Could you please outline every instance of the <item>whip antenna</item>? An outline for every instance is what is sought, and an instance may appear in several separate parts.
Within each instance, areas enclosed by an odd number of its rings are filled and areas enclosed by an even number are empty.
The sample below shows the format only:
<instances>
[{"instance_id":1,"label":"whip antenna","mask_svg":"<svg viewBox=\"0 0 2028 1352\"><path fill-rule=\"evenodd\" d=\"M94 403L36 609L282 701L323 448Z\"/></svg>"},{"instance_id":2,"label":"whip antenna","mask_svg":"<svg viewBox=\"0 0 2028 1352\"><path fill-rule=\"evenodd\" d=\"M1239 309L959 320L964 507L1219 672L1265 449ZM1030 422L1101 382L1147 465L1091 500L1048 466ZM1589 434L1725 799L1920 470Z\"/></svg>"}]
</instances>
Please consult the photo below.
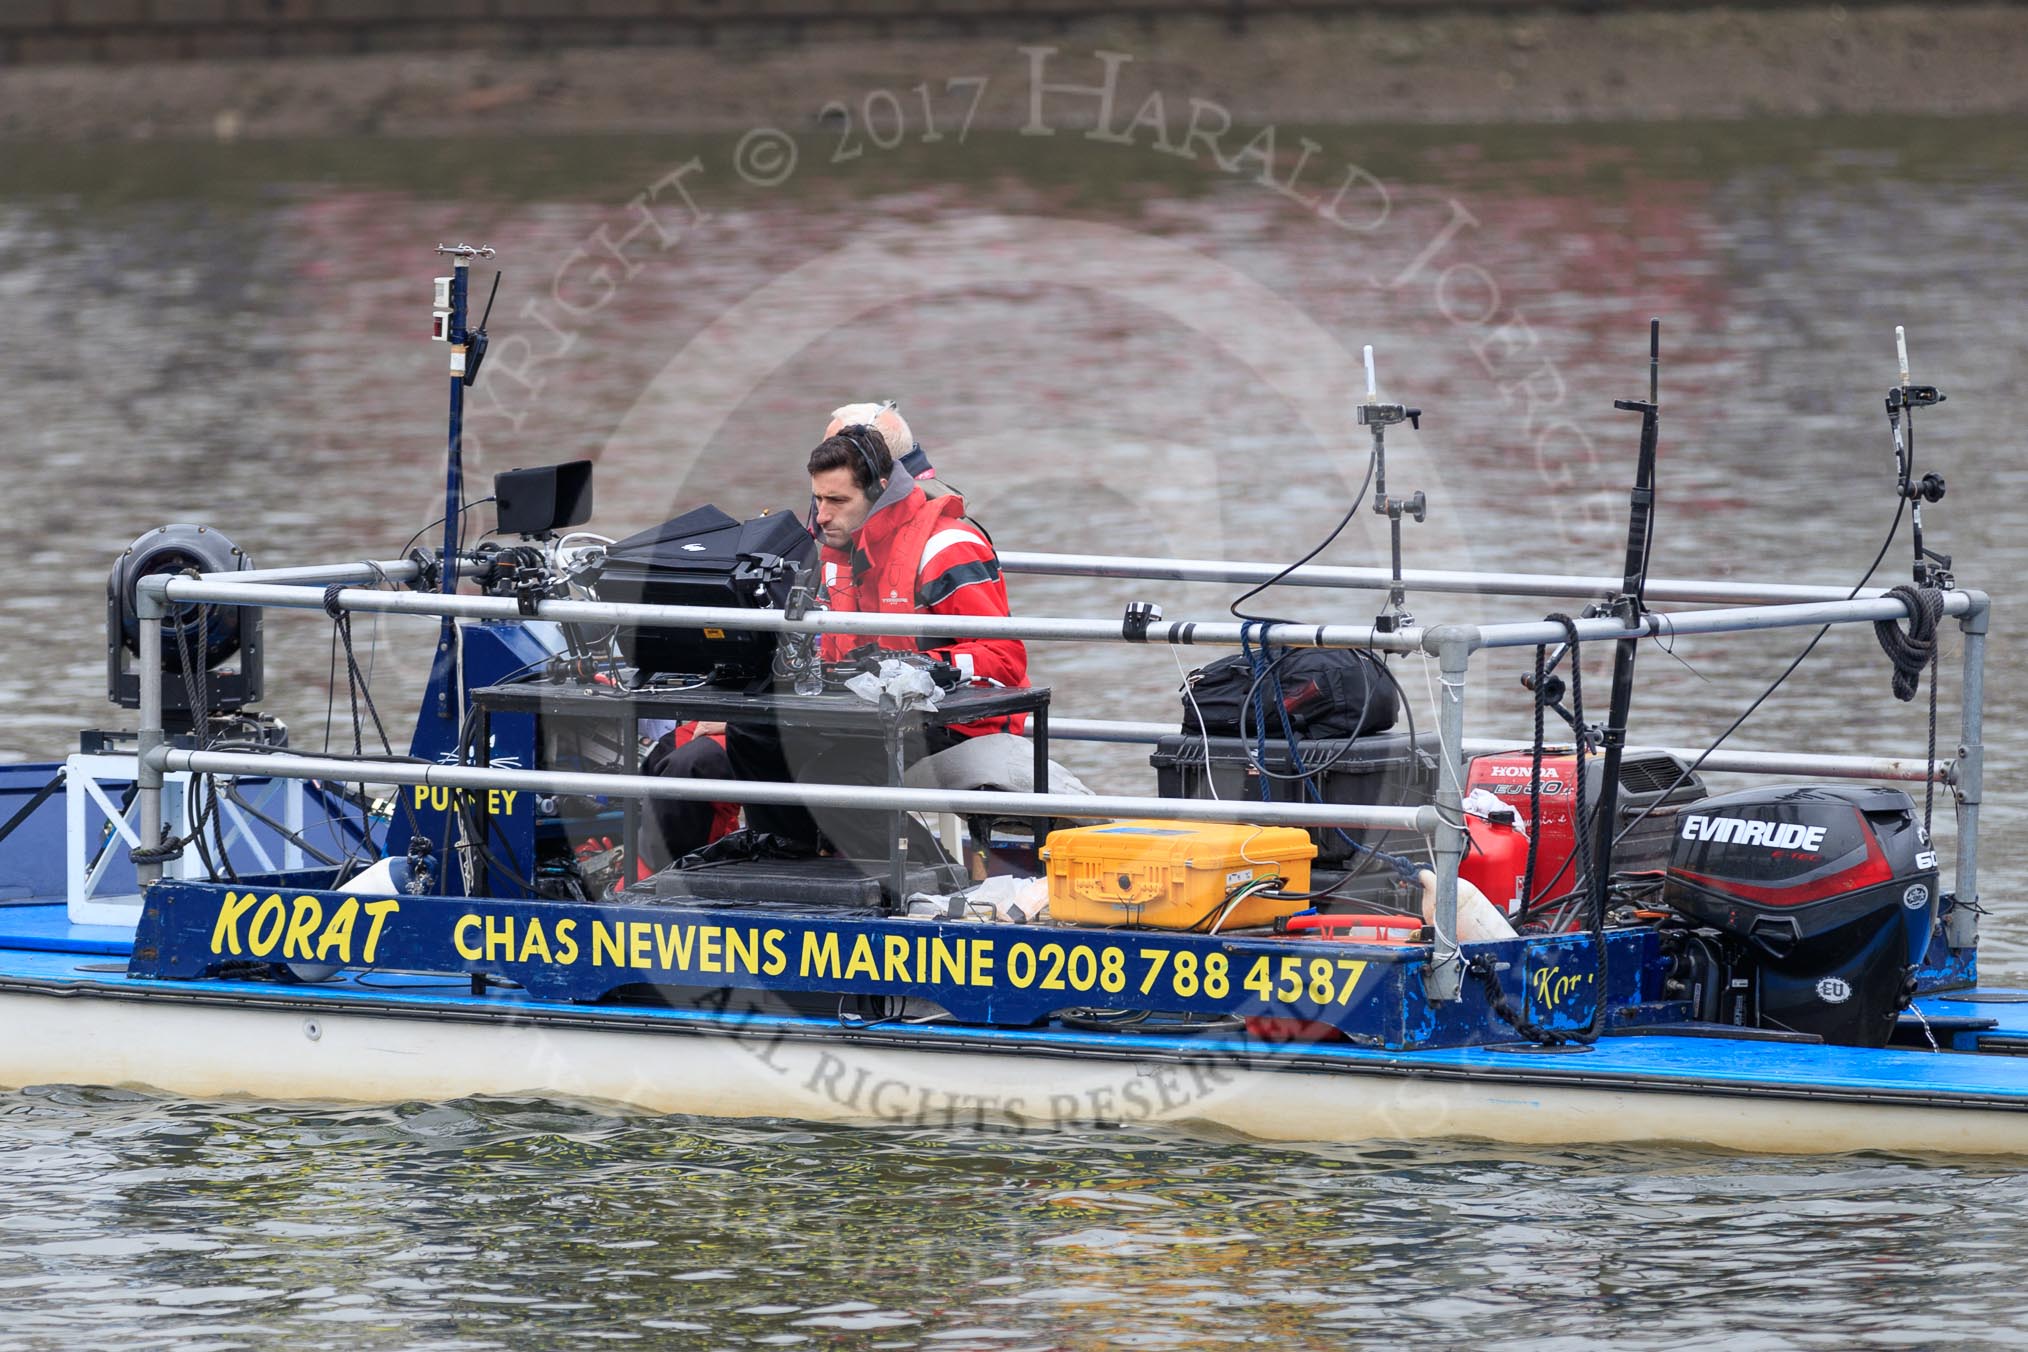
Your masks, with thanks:
<instances>
[{"instance_id":1,"label":"whip antenna","mask_svg":"<svg viewBox=\"0 0 2028 1352\"><path fill-rule=\"evenodd\" d=\"M1652 317L1649 321L1649 402L1659 409L1661 405L1661 320ZM1893 332L1900 332L1897 327Z\"/></svg>"},{"instance_id":2,"label":"whip antenna","mask_svg":"<svg viewBox=\"0 0 2028 1352\"><path fill-rule=\"evenodd\" d=\"M1375 629L1391 633L1413 625L1413 617L1405 611L1405 587L1403 582L1401 521L1404 513L1420 523L1426 519L1427 500L1420 490L1403 499L1388 496L1385 478L1385 427L1406 421L1418 432L1422 410L1397 403L1379 403L1373 346L1364 346L1367 399L1358 409L1358 422L1369 427L1373 443L1374 487L1373 512L1389 518L1392 568L1387 609L1375 619Z\"/></svg>"}]
</instances>

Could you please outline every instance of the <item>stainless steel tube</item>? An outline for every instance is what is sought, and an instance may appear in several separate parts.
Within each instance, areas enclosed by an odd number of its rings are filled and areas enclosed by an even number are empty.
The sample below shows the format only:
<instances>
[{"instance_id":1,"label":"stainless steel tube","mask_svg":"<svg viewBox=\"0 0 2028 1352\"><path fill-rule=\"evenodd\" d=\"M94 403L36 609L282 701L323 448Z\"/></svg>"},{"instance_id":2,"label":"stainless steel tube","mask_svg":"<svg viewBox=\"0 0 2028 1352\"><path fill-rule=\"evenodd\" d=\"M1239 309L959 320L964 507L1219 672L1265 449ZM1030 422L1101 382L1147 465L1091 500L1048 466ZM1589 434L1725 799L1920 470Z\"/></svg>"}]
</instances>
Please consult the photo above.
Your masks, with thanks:
<instances>
[{"instance_id":1,"label":"stainless steel tube","mask_svg":"<svg viewBox=\"0 0 2028 1352\"><path fill-rule=\"evenodd\" d=\"M1140 817L1309 827L1350 826L1429 832L1439 825L1435 809L1357 805L1274 804L1193 799L1075 795L670 778L617 774L515 770L396 761L158 748L150 758L159 773L164 770L475 789L506 788L546 793L702 801L730 801L892 811L922 811L1078 818Z\"/></svg>"},{"instance_id":2,"label":"stainless steel tube","mask_svg":"<svg viewBox=\"0 0 2028 1352\"><path fill-rule=\"evenodd\" d=\"M979 617L824 611L794 621L777 611L550 600L537 605L536 618L601 625L626 624L705 626L772 632L1072 641L1127 642L1120 621L1058 618ZM512 620L523 617L514 599L346 588L338 597L339 606L351 611ZM1410 652L1420 644L1420 630L1385 633L1364 625L1277 624L1250 628L1251 640L1293 647L1356 647ZM321 610L323 593L303 587L178 578L167 584L170 600ZM1168 622L1151 627L1148 642L1239 647L1244 626L1236 621Z\"/></svg>"},{"instance_id":3,"label":"stainless steel tube","mask_svg":"<svg viewBox=\"0 0 2028 1352\"><path fill-rule=\"evenodd\" d=\"M1133 743L1152 744L1161 737L1177 734L1182 730L1177 722L1165 722L1068 718L1052 714L1049 729L1051 741L1075 741L1109 743Z\"/></svg>"},{"instance_id":4,"label":"stainless steel tube","mask_svg":"<svg viewBox=\"0 0 2028 1352\"><path fill-rule=\"evenodd\" d=\"M1434 946L1426 981L1431 999L1458 1000L1462 992L1462 960L1458 945L1458 871L1464 857L1467 840L1462 807L1462 788L1464 781L1464 694L1476 634L1468 627L1446 626L1430 630L1429 638L1439 662L1438 728L1441 749L1435 803L1441 818L1434 834L1437 887Z\"/></svg>"},{"instance_id":5,"label":"stainless steel tube","mask_svg":"<svg viewBox=\"0 0 2028 1352\"><path fill-rule=\"evenodd\" d=\"M1830 778L1922 782L1929 773L1926 760L1919 755L1861 756L1720 749L1707 755L1702 747L1633 745L1627 748L1628 754L1668 753L1690 762L1704 755L1701 769L1713 772L1820 776ZM1161 737L1179 735L1181 726L1172 722L1064 718L1056 715L1050 723L1051 740L1125 744L1152 744ZM1466 757L1511 750L1526 743L1521 739L1466 737L1463 744ZM1938 783L1953 783L1954 761L1940 758L1934 776Z\"/></svg>"},{"instance_id":6,"label":"stainless steel tube","mask_svg":"<svg viewBox=\"0 0 2028 1352\"><path fill-rule=\"evenodd\" d=\"M1974 594L1977 603L1960 621L1963 638L1960 738L1956 749L1954 785L1957 829L1954 891L1959 904L1951 912L1946 925L1946 939L1953 948L1971 947L1977 943L1977 907L1978 895L1977 858L1983 775L1983 670L1991 600L1982 592Z\"/></svg>"},{"instance_id":7,"label":"stainless steel tube","mask_svg":"<svg viewBox=\"0 0 2028 1352\"><path fill-rule=\"evenodd\" d=\"M148 585L152 579L144 579L137 588L136 601L139 647L138 674L139 692L138 769L136 779L140 837L144 845L151 848L162 840L164 773L155 755L166 740L162 692L163 658L161 622L166 612L160 587ZM137 882L143 890L163 874L160 863L140 863L136 865Z\"/></svg>"},{"instance_id":8,"label":"stainless steel tube","mask_svg":"<svg viewBox=\"0 0 2028 1352\"><path fill-rule=\"evenodd\" d=\"M418 566L406 560L390 561L362 561L328 565L312 565L201 574L204 581L225 581L255 584L328 585L339 583L369 583L379 580L401 583L413 580L421 573Z\"/></svg>"},{"instance_id":9,"label":"stainless steel tube","mask_svg":"<svg viewBox=\"0 0 2028 1352\"><path fill-rule=\"evenodd\" d=\"M1282 565L1240 561L1028 552L1013 551L998 556L1005 571L1042 576L1072 576L1256 585L1282 574ZM1568 598L1604 598L1620 593L1624 580L1616 577L1412 569L1403 571L1403 580L1410 590L1441 593ZM1649 602L1743 605L1845 600L1852 592L1846 586L1650 579L1644 593ZM1309 565L1291 572L1278 586L1385 590L1391 583L1386 569ZM1881 595L1885 589L1873 588L1860 591L1861 599Z\"/></svg>"},{"instance_id":10,"label":"stainless steel tube","mask_svg":"<svg viewBox=\"0 0 2028 1352\"><path fill-rule=\"evenodd\" d=\"M1662 637L1906 619L1908 610L1899 600L1885 597L1667 613L1651 612L1643 617L1645 634ZM1483 648L1553 645L1563 643L1568 635L1561 624L1540 622L1486 624L1479 627L1479 646ZM1613 619L1577 620L1579 636L1584 642L1607 641L1626 637L1631 631ZM1945 614L1963 616L1973 606L1970 593L1955 591L1945 594Z\"/></svg>"}]
</instances>

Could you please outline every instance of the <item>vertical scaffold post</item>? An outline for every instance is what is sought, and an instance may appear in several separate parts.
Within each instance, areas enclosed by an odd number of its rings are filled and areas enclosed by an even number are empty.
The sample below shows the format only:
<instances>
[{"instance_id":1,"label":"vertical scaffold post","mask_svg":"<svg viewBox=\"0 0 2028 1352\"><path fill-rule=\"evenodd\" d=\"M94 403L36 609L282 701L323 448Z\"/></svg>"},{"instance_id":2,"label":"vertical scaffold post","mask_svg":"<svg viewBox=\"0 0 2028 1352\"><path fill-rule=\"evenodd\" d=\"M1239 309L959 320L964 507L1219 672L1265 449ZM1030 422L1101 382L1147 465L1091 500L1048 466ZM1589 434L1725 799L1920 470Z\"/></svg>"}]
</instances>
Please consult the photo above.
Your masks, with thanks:
<instances>
[{"instance_id":1,"label":"vertical scaffold post","mask_svg":"<svg viewBox=\"0 0 2028 1352\"><path fill-rule=\"evenodd\" d=\"M1425 989L1432 1000L1457 1000L1462 989L1462 961L1457 938L1458 877L1467 842L1462 805L1465 685L1472 651L1476 645L1476 630L1463 626L1437 626L1425 633L1425 648L1433 648L1439 664L1438 729L1440 744L1440 767L1435 802L1440 818L1435 834L1437 893L1434 954Z\"/></svg>"},{"instance_id":2,"label":"vertical scaffold post","mask_svg":"<svg viewBox=\"0 0 2028 1352\"><path fill-rule=\"evenodd\" d=\"M464 389L475 380L486 350L485 319L477 330L469 327L468 290L472 259L494 257L492 247L438 244L436 254L452 259L452 276L439 280L438 309L432 335L449 345L449 410L440 591L446 597L457 594L462 536ZM456 724L463 718L459 637L455 618L447 614L443 619L429 687L437 691L436 717Z\"/></svg>"},{"instance_id":3,"label":"vertical scaffold post","mask_svg":"<svg viewBox=\"0 0 2028 1352\"><path fill-rule=\"evenodd\" d=\"M167 612L160 582L153 588L145 578L137 588L136 602L139 648L139 726L137 742L138 765L136 783L139 812L139 834L144 845L151 848L158 844L162 834L164 773L155 757L165 742L162 684L163 656L161 622ZM161 863L136 864L137 881L143 889L162 876Z\"/></svg>"},{"instance_id":4,"label":"vertical scaffold post","mask_svg":"<svg viewBox=\"0 0 2028 1352\"><path fill-rule=\"evenodd\" d=\"M1954 889L1957 904L1950 913L1946 925L1946 941L1954 948L1971 948L1977 943L1977 858L1979 813L1982 796L1983 667L1991 604L1985 593L1974 593L1974 606L1959 620L1963 638L1960 740L1956 750L1953 788L1956 808L1957 852Z\"/></svg>"}]
</instances>

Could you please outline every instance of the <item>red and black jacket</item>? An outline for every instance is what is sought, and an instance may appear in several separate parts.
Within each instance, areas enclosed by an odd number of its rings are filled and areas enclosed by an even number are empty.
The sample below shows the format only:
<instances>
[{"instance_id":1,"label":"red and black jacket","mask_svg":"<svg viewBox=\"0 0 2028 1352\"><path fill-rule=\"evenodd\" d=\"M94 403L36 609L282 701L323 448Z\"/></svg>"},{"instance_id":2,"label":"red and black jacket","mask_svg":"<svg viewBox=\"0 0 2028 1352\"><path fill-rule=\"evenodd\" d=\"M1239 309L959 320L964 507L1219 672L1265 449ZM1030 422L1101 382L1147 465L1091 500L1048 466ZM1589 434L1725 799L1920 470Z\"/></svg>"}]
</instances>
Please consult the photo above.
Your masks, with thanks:
<instances>
[{"instance_id":1,"label":"red and black jacket","mask_svg":"<svg viewBox=\"0 0 2028 1352\"><path fill-rule=\"evenodd\" d=\"M931 499L906 472L897 468L847 552L823 546L819 563L828 608L840 611L941 614L955 616L1008 616L1010 607L997 556L981 529L964 518L965 502L955 494ZM882 636L869 640L882 648L934 653L951 661L972 678L1017 688L1028 685L1026 647L1020 640ZM825 634L820 655L835 662L869 641L864 636ZM1019 730L1019 720L998 719L953 728L963 734Z\"/></svg>"}]
</instances>

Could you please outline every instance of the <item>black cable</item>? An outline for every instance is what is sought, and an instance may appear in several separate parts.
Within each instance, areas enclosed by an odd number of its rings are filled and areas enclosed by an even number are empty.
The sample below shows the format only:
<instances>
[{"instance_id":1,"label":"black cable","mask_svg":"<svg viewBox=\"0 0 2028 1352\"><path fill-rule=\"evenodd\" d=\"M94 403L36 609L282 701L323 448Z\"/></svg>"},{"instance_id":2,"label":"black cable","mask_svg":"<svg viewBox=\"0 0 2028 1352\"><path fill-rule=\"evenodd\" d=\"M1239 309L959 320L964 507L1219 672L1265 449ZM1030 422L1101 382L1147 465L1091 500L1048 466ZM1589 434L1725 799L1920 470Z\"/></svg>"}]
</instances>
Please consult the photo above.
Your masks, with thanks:
<instances>
[{"instance_id":1,"label":"black cable","mask_svg":"<svg viewBox=\"0 0 2028 1352\"><path fill-rule=\"evenodd\" d=\"M1931 662L1926 764L1924 818L1923 828L1926 837L1931 836L1932 816L1935 782L1939 654L1937 650L1933 648Z\"/></svg>"},{"instance_id":2,"label":"black cable","mask_svg":"<svg viewBox=\"0 0 2028 1352\"><path fill-rule=\"evenodd\" d=\"M1572 716L1576 731L1573 801L1573 822L1576 827L1573 856L1577 864L1576 887L1583 890L1593 878L1595 863L1592 857L1593 833L1587 812L1586 791L1588 739L1584 722L1580 641L1576 621L1566 614L1553 613L1546 618L1564 625L1567 637L1567 648L1571 665L1570 690ZM1603 951L1598 955L1603 965Z\"/></svg>"},{"instance_id":3,"label":"black cable","mask_svg":"<svg viewBox=\"0 0 2028 1352\"><path fill-rule=\"evenodd\" d=\"M345 656L353 731L354 750L351 758L363 760L363 725L359 712L362 698L383 747L383 759L396 760L384 723L371 693L369 677L360 670L352 640L350 614L339 607L337 598L345 586L333 583L324 590L324 608L333 620L333 670L330 698L335 698L335 650L341 644ZM361 781L358 796L360 810L359 845L366 846L371 842L371 799ZM421 834L412 809L398 792L396 798L408 818L412 836ZM328 752L329 703L327 697L327 756ZM355 857L348 853L346 863Z\"/></svg>"},{"instance_id":4,"label":"black cable","mask_svg":"<svg viewBox=\"0 0 2028 1352\"><path fill-rule=\"evenodd\" d=\"M1579 888L1592 898L1589 932L1596 955L1593 1013L1583 1034L1557 1033L1530 1022L1504 995L1491 959L1483 954L1468 961L1466 970L1476 976L1496 1014L1525 1036L1544 1045L1588 1044L1598 1039L1603 1029L1610 986L1605 902L1592 853L1594 831L1588 819L1585 788L1588 740L1583 715L1581 640L1576 620L1560 611L1544 617L1563 626L1571 669L1570 688L1572 721L1576 736L1572 815L1574 849L1549 885L1553 887L1574 859L1578 867ZM1536 784L1530 794L1539 828L1539 782L1543 732L1544 688L1548 671L1546 645L1536 647L1536 721L1532 763ZM1541 902L1524 889L1523 896L1531 898L1518 917L1525 922ZM1528 886L1532 887L1535 843L1531 832Z\"/></svg>"},{"instance_id":5,"label":"black cable","mask_svg":"<svg viewBox=\"0 0 2028 1352\"><path fill-rule=\"evenodd\" d=\"M359 706L362 696L387 756L392 757L391 743L371 695L370 688L359 668L352 642L350 614L339 606L338 599L344 584L332 584L324 591L324 609L332 619L345 655L348 677L348 692L351 697L355 754L361 753L363 730L359 716Z\"/></svg>"},{"instance_id":6,"label":"black cable","mask_svg":"<svg viewBox=\"0 0 2028 1352\"><path fill-rule=\"evenodd\" d=\"M226 792L227 799L251 817L271 829L325 866L335 867L346 861L326 854L313 845L299 832L272 818L244 797L239 788L236 776L229 782Z\"/></svg>"},{"instance_id":7,"label":"black cable","mask_svg":"<svg viewBox=\"0 0 2028 1352\"><path fill-rule=\"evenodd\" d=\"M401 548L399 552L400 557L406 558L409 551L425 532L444 521L445 516L441 514L415 532ZM483 498L463 504L459 510L460 517L477 507L496 500L496 496L490 495Z\"/></svg>"},{"instance_id":8,"label":"black cable","mask_svg":"<svg viewBox=\"0 0 2028 1352\"><path fill-rule=\"evenodd\" d=\"M359 711L360 680L351 638L349 614L339 606L338 600L343 584L332 584L326 588L323 597L323 608L333 621L335 637L342 646L345 657L352 729L353 755L355 759L363 759L363 726ZM361 829L370 834L369 814L370 808L365 782L361 780L359 787L361 802ZM376 711L374 717L387 756L392 758L392 752Z\"/></svg>"},{"instance_id":9,"label":"black cable","mask_svg":"<svg viewBox=\"0 0 2028 1352\"><path fill-rule=\"evenodd\" d=\"M500 834L500 844L512 854L512 847L490 812L483 812L476 795L453 790L454 814L467 840L478 853L483 863L491 867L531 898L537 895L536 886L521 874L516 864L502 859L492 850L492 835ZM477 709L468 709L459 737L459 764L475 765L478 752L478 733L480 722Z\"/></svg>"},{"instance_id":10,"label":"black cable","mask_svg":"<svg viewBox=\"0 0 2028 1352\"><path fill-rule=\"evenodd\" d=\"M329 643L329 650L327 674L327 709L324 730L323 749L328 755L331 730L335 712L335 694L337 651L337 634L334 627Z\"/></svg>"},{"instance_id":11,"label":"black cable","mask_svg":"<svg viewBox=\"0 0 2028 1352\"><path fill-rule=\"evenodd\" d=\"M1332 897L1349 884L1363 876L1357 870L1346 872L1337 882L1326 888L1303 892L1292 892L1276 889L1267 894L1278 900L1312 901ZM1360 904L1384 913L1422 919L1420 911L1369 898L1361 898Z\"/></svg>"},{"instance_id":12,"label":"black cable","mask_svg":"<svg viewBox=\"0 0 2028 1352\"><path fill-rule=\"evenodd\" d=\"M1585 757L1589 739L1584 732L1579 638L1575 621L1564 617L1571 660L1571 693L1573 721L1580 730L1577 741L1574 807L1580 827L1576 852L1580 859L1580 885L1591 900L1590 935L1593 941L1596 967L1592 1012L1584 1033L1571 1040L1588 1045L1597 1041L1605 1028L1610 988L1607 898L1612 846L1607 844L1604 859L1592 856L1597 833L1591 828L1585 800ZM1604 790L1603 769L1617 759L1609 753L1601 763ZM1616 784L1606 794L1617 803ZM1603 813L1605 803L1603 798L1598 808ZM1612 712L1606 716L1610 726Z\"/></svg>"},{"instance_id":13,"label":"black cable","mask_svg":"<svg viewBox=\"0 0 2028 1352\"><path fill-rule=\"evenodd\" d=\"M476 331L481 333L485 331L499 288L503 273L497 270L493 274L492 284L487 302Z\"/></svg>"},{"instance_id":14,"label":"black cable","mask_svg":"<svg viewBox=\"0 0 2028 1352\"><path fill-rule=\"evenodd\" d=\"M1593 826L1587 820L1584 791L1586 750L1582 706L1580 655L1575 620L1559 612L1544 618L1565 625L1567 650L1572 662L1572 719L1576 735L1575 750L1574 797L1572 809L1573 848L1548 882L1537 892L1530 881L1517 920L1524 924L1552 902L1567 906L1568 898L1582 888L1590 875L1590 855ZM1538 672L1536 750L1531 751L1531 822L1540 827L1540 769L1539 750L1542 744L1541 686L1546 683L1547 670L1546 647L1537 647ZM1578 867L1578 879L1569 893L1551 894L1575 862ZM1531 859L1528 868L1533 869L1536 831L1530 834ZM1561 930L1561 919L1551 928Z\"/></svg>"},{"instance_id":15,"label":"black cable","mask_svg":"<svg viewBox=\"0 0 2028 1352\"><path fill-rule=\"evenodd\" d=\"M1828 624L1821 628L1775 680L1646 807L1628 821L1616 834L1613 842L1615 846L1637 825L1668 800L1670 795L1694 773L1801 665L1832 627ZM1881 547L1860 580L1852 586L1845 600L1853 599L1867 584L1884 559L1896 536L1907 504L1905 499L1898 499L1896 513Z\"/></svg>"},{"instance_id":16,"label":"black cable","mask_svg":"<svg viewBox=\"0 0 2028 1352\"><path fill-rule=\"evenodd\" d=\"M297 757L305 755L288 748L268 743L232 740L219 740L208 749L285 757ZM427 759L406 754L400 755L368 756L363 753L352 754L341 751L317 752L317 758L344 761L390 762L402 764L430 765L435 763Z\"/></svg>"},{"instance_id":17,"label":"black cable","mask_svg":"<svg viewBox=\"0 0 2028 1352\"><path fill-rule=\"evenodd\" d=\"M1537 867L1541 817L1541 771L1545 738L1545 712L1548 701L1546 688L1548 678L1547 645L1537 645L1535 653L1533 728L1529 793L1529 831L1527 856L1520 895L1522 902L1519 918L1525 918L1535 899L1534 885Z\"/></svg>"},{"instance_id":18,"label":"black cable","mask_svg":"<svg viewBox=\"0 0 2028 1352\"><path fill-rule=\"evenodd\" d=\"M183 840L195 846L207 877L216 881L221 865L228 880L238 882L238 876L231 862L217 806L216 780L213 776L201 774L194 777L188 799L189 829ZM179 623L175 629L179 666L192 727L200 749L210 749L210 715L204 665L192 652L187 626ZM201 601L195 606L199 639L208 643L209 604ZM215 863L204 839L208 819L211 825L220 858Z\"/></svg>"},{"instance_id":19,"label":"black cable","mask_svg":"<svg viewBox=\"0 0 2028 1352\"><path fill-rule=\"evenodd\" d=\"M1265 779L1283 781L1313 780L1332 769L1354 749L1359 734L1343 739L1343 743L1329 759L1317 766L1297 769L1287 775L1274 771L1255 755L1247 737L1246 719L1249 707L1255 707L1259 686L1275 673L1276 668L1299 650L1285 647L1266 667L1256 673L1239 708L1239 740L1250 767ZM1411 756L1417 751L1416 726L1412 704L1398 679L1385 663L1364 650L1356 650L1367 667L1385 677L1395 690L1398 708L1407 721ZM1372 688L1369 682L1363 690L1359 716L1354 726L1363 728L1372 698ZM1263 643L1262 650L1265 655L1269 645ZM1404 800L1394 806L1407 805Z\"/></svg>"},{"instance_id":20,"label":"black cable","mask_svg":"<svg viewBox=\"0 0 2028 1352\"><path fill-rule=\"evenodd\" d=\"M1378 452L1376 448L1370 451L1364 479L1345 514L1324 540L1299 559L1269 579L1244 593L1229 604L1229 613L1243 621L1270 622L1263 617L1243 612L1240 608L1245 602L1280 582L1317 557L1335 541L1360 510L1376 469Z\"/></svg>"}]
</instances>

